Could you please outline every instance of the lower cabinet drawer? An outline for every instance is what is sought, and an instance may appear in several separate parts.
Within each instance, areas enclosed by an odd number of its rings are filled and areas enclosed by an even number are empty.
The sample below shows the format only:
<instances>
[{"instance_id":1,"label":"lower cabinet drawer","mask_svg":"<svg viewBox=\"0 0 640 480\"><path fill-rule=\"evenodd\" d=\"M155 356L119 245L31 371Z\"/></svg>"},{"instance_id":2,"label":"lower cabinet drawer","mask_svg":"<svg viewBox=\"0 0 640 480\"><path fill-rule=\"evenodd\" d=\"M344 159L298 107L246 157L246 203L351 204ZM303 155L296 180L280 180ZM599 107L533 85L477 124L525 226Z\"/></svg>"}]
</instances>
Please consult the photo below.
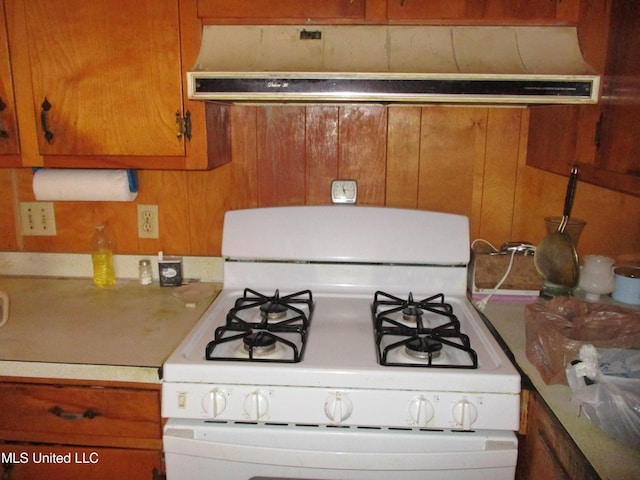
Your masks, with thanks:
<instances>
[{"instance_id":1,"label":"lower cabinet drawer","mask_svg":"<svg viewBox=\"0 0 640 480\"><path fill-rule=\"evenodd\" d=\"M0 439L37 442L152 448L161 447L160 390L62 385L58 386L16 383L0 383ZM156 440L149 443L145 440Z\"/></svg>"},{"instance_id":2,"label":"lower cabinet drawer","mask_svg":"<svg viewBox=\"0 0 640 480\"><path fill-rule=\"evenodd\" d=\"M0 478L15 480L39 479L58 480L86 479L99 480L103 479L136 480L159 480L164 478L161 451L131 450L115 448L86 448L40 445L4 444L0 443L0 454L2 462L0 466Z\"/></svg>"}]
</instances>

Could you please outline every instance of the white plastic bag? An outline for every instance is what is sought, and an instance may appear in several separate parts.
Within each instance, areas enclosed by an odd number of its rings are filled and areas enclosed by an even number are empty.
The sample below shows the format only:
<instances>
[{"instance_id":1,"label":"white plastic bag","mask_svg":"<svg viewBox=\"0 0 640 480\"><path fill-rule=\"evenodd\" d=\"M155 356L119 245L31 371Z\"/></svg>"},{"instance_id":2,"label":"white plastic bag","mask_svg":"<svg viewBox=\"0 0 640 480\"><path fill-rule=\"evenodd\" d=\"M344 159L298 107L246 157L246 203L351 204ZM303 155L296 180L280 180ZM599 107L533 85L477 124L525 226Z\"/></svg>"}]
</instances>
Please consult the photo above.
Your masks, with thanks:
<instances>
[{"instance_id":1,"label":"white plastic bag","mask_svg":"<svg viewBox=\"0 0 640 480\"><path fill-rule=\"evenodd\" d=\"M566 371L567 380L572 391L572 402L581 406L582 410L595 425L612 437L636 448L640 445L640 350L622 349L596 349L591 343L580 347L578 359L567 366Z\"/></svg>"}]
</instances>

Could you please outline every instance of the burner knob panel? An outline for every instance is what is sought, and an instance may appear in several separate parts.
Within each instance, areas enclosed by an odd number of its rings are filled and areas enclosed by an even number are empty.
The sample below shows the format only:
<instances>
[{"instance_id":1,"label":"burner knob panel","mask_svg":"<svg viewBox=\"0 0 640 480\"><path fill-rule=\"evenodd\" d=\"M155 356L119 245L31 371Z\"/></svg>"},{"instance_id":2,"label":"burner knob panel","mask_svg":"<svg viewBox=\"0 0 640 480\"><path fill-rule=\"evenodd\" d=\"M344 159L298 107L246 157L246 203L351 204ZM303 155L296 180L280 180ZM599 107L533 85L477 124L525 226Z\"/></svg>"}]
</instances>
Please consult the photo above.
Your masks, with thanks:
<instances>
[{"instance_id":1,"label":"burner knob panel","mask_svg":"<svg viewBox=\"0 0 640 480\"><path fill-rule=\"evenodd\" d=\"M425 427L434 415L434 410L433 405L423 396L421 395L416 397L410 402L409 409L409 413L412 420L415 424L421 427Z\"/></svg>"},{"instance_id":2,"label":"burner knob panel","mask_svg":"<svg viewBox=\"0 0 640 480\"><path fill-rule=\"evenodd\" d=\"M326 401L324 406L325 414L329 420L336 423L340 423L348 418L351 414L353 410L353 406L351 401L348 396L338 392L330 394Z\"/></svg>"},{"instance_id":3,"label":"burner knob panel","mask_svg":"<svg viewBox=\"0 0 640 480\"><path fill-rule=\"evenodd\" d=\"M227 405L227 397L226 393L222 390L216 388L206 393L202 400L202 407L205 414L207 418L215 418L222 413L225 409Z\"/></svg>"},{"instance_id":4,"label":"burner knob panel","mask_svg":"<svg viewBox=\"0 0 640 480\"><path fill-rule=\"evenodd\" d=\"M470 430L472 425L477 419L478 414L476 406L471 402L466 399L463 399L455 404L453 408L453 416L456 423L459 426L464 430Z\"/></svg>"},{"instance_id":5,"label":"burner knob panel","mask_svg":"<svg viewBox=\"0 0 640 480\"><path fill-rule=\"evenodd\" d=\"M263 419L268 412L269 408L269 404L266 394L260 391L254 391L245 396L244 411L248 418L248 419L257 421Z\"/></svg>"}]
</instances>

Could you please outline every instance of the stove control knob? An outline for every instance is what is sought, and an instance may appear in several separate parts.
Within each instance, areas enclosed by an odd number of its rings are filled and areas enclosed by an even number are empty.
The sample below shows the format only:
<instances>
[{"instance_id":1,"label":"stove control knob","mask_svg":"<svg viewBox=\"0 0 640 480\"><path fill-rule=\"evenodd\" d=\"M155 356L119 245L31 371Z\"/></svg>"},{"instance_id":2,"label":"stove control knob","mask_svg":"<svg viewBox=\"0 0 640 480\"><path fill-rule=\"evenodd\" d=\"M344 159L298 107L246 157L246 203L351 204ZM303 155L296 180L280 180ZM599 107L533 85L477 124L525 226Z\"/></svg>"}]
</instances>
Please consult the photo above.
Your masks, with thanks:
<instances>
[{"instance_id":1,"label":"stove control knob","mask_svg":"<svg viewBox=\"0 0 640 480\"><path fill-rule=\"evenodd\" d=\"M453 411L453 417L457 425L461 427L464 430L470 430L472 425L477 419L478 414L476 406L471 402L466 399L464 399L454 404Z\"/></svg>"},{"instance_id":2,"label":"stove control knob","mask_svg":"<svg viewBox=\"0 0 640 480\"><path fill-rule=\"evenodd\" d=\"M335 423L340 423L348 418L352 414L353 407L352 403L348 396L338 392L329 395L325 402L324 410L328 419Z\"/></svg>"},{"instance_id":3,"label":"stove control knob","mask_svg":"<svg viewBox=\"0 0 640 480\"><path fill-rule=\"evenodd\" d=\"M207 418L215 418L222 413L225 409L227 405L227 397L225 392L221 389L215 388L204 395L202 402L202 407L205 414Z\"/></svg>"},{"instance_id":4,"label":"stove control knob","mask_svg":"<svg viewBox=\"0 0 640 480\"><path fill-rule=\"evenodd\" d=\"M266 396L263 392L257 390L250 393L245 397L244 408L245 413L248 419L256 421L263 419L268 412L269 406L268 400Z\"/></svg>"},{"instance_id":5,"label":"stove control knob","mask_svg":"<svg viewBox=\"0 0 640 480\"><path fill-rule=\"evenodd\" d=\"M425 427L434 415L434 409L432 404L422 395L416 397L410 402L409 409L409 413L412 420L415 424L421 427Z\"/></svg>"}]
</instances>

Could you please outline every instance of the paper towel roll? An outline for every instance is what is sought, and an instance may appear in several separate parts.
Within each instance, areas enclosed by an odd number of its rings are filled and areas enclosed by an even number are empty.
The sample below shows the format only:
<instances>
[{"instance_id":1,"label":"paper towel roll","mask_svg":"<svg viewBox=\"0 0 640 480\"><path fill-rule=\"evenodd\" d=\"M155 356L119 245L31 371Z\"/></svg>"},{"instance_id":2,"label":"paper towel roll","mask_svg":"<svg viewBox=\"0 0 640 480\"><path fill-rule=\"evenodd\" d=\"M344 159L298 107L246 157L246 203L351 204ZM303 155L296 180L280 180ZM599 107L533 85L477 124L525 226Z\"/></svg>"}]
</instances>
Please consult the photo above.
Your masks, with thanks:
<instances>
[{"instance_id":1,"label":"paper towel roll","mask_svg":"<svg viewBox=\"0 0 640 480\"><path fill-rule=\"evenodd\" d=\"M39 169L34 173L33 184L33 189L36 200L41 201L133 201L137 196L137 179L135 170L81 169Z\"/></svg>"}]
</instances>

